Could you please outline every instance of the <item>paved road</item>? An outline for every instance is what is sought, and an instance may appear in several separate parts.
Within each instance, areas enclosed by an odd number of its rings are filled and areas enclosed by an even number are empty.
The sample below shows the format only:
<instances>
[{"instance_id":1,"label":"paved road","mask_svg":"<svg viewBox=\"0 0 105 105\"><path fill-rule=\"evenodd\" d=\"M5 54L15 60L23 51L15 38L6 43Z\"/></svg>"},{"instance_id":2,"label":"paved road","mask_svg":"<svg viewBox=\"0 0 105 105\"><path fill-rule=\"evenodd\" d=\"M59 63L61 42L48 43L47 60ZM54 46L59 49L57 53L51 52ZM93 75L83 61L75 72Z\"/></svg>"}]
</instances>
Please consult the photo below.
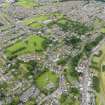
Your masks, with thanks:
<instances>
[{"instance_id":1,"label":"paved road","mask_svg":"<svg viewBox=\"0 0 105 105\"><path fill-rule=\"evenodd\" d=\"M81 105L94 105L92 101L92 95L89 91L91 90L91 82L92 84L91 76L89 70L89 61L90 60L86 59L84 60L83 60L81 64L80 63L79 68L81 68L82 74L82 76L80 80L80 85L81 89L80 87L81 97Z\"/></svg>"}]
</instances>

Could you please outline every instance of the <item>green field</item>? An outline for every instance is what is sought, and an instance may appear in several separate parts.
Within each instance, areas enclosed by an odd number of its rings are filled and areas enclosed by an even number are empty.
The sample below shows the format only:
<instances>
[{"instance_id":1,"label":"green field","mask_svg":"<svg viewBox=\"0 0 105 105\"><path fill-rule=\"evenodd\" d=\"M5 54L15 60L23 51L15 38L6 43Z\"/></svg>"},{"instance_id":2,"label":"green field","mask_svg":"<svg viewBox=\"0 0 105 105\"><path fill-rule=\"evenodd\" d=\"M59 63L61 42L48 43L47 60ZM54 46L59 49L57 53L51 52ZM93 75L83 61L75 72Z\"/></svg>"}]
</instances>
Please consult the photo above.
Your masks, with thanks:
<instances>
[{"instance_id":1,"label":"green field","mask_svg":"<svg viewBox=\"0 0 105 105\"><path fill-rule=\"evenodd\" d=\"M40 16L36 16L29 19L25 19L23 22L27 25L28 25L34 22L42 22L46 20L48 20L48 16L46 15L38 15Z\"/></svg>"},{"instance_id":2,"label":"green field","mask_svg":"<svg viewBox=\"0 0 105 105\"><path fill-rule=\"evenodd\" d=\"M35 83L38 88L42 91L47 94L53 91L58 85L58 79L57 75L50 71L45 71L45 72L41 74L37 79L36 77Z\"/></svg>"},{"instance_id":3,"label":"green field","mask_svg":"<svg viewBox=\"0 0 105 105\"><path fill-rule=\"evenodd\" d=\"M96 88L96 105L104 105L105 101L105 81L104 83L105 79L105 70L103 70L103 66L105 65L105 48L104 44L103 44L99 51L101 51L101 54L93 55L92 58L92 65L91 63L93 71L97 79L98 77L98 80L94 83ZM100 82L97 82L98 81Z\"/></svg>"},{"instance_id":4,"label":"green field","mask_svg":"<svg viewBox=\"0 0 105 105\"><path fill-rule=\"evenodd\" d=\"M31 8L35 6L38 6L38 3L34 0L17 0L16 3L16 4L27 8Z\"/></svg>"},{"instance_id":5,"label":"green field","mask_svg":"<svg viewBox=\"0 0 105 105\"><path fill-rule=\"evenodd\" d=\"M5 52L6 56L10 58L14 56L22 55L23 54L35 52L39 52L43 51L45 46L44 47L44 42L46 42L46 39L39 36L33 36L35 35L31 36L24 40L16 42L16 43L12 45L7 48L6 48Z\"/></svg>"},{"instance_id":6,"label":"green field","mask_svg":"<svg viewBox=\"0 0 105 105\"><path fill-rule=\"evenodd\" d=\"M94 25L93 23L94 27L94 30L96 30L102 33L105 33L105 21L98 18L97 17L94 21Z\"/></svg>"},{"instance_id":7,"label":"green field","mask_svg":"<svg viewBox=\"0 0 105 105\"><path fill-rule=\"evenodd\" d=\"M46 15L39 15L41 16L36 16L28 19L24 19L23 21L23 25L24 24L32 28L41 28L45 25L43 24L42 23L42 22L48 20L48 16Z\"/></svg>"},{"instance_id":8,"label":"green field","mask_svg":"<svg viewBox=\"0 0 105 105\"><path fill-rule=\"evenodd\" d=\"M49 22L46 24L42 23L48 20L54 20L51 18L55 18L57 20L61 19L62 17L63 19L63 14L55 12L47 15L42 14L44 15L39 15L31 17L32 18L27 18L22 21L22 23L30 27L31 28L42 28L49 25L49 24L53 22L54 21L50 22Z\"/></svg>"}]
</instances>

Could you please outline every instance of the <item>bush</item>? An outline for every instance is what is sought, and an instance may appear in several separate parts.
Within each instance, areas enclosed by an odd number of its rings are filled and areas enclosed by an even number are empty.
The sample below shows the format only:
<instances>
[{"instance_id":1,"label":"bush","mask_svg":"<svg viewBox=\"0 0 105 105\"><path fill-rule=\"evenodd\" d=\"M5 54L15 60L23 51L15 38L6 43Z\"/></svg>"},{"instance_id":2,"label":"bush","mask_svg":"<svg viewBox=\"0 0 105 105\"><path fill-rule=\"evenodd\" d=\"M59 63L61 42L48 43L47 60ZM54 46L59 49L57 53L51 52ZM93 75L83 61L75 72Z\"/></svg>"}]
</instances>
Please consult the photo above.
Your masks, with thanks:
<instances>
[{"instance_id":1,"label":"bush","mask_svg":"<svg viewBox=\"0 0 105 105\"><path fill-rule=\"evenodd\" d=\"M79 98L80 94L78 89L76 88L70 88L67 94L65 93L62 94L60 100L60 105L77 105L79 102ZM75 99L75 97L76 97L76 98Z\"/></svg>"},{"instance_id":2,"label":"bush","mask_svg":"<svg viewBox=\"0 0 105 105\"><path fill-rule=\"evenodd\" d=\"M94 41L91 42L86 44L84 48L85 53L88 54L89 54L94 47L98 45L97 44L103 39L103 34L101 34L101 35L97 37Z\"/></svg>"},{"instance_id":3,"label":"bush","mask_svg":"<svg viewBox=\"0 0 105 105\"><path fill-rule=\"evenodd\" d=\"M71 45L72 43L73 47L76 47L78 43L82 42L81 41L81 39L79 38L76 37L78 36L70 36L72 37L67 36L64 40L65 44L67 45Z\"/></svg>"},{"instance_id":4,"label":"bush","mask_svg":"<svg viewBox=\"0 0 105 105\"><path fill-rule=\"evenodd\" d=\"M95 76L93 76L93 89L97 92L99 93L100 91L100 82L99 77Z\"/></svg>"},{"instance_id":5,"label":"bush","mask_svg":"<svg viewBox=\"0 0 105 105\"><path fill-rule=\"evenodd\" d=\"M67 62L68 60L68 58L62 58L56 62L58 63L56 64L64 66Z\"/></svg>"},{"instance_id":6,"label":"bush","mask_svg":"<svg viewBox=\"0 0 105 105\"><path fill-rule=\"evenodd\" d=\"M78 73L75 69L75 67L77 67L79 61L82 56L82 53L79 54L74 57L71 57L68 64L68 68L66 72L67 72L66 75L67 78L70 83L71 80L67 77L71 77L75 80L78 80L79 75L78 74Z\"/></svg>"},{"instance_id":7,"label":"bush","mask_svg":"<svg viewBox=\"0 0 105 105\"><path fill-rule=\"evenodd\" d=\"M65 18L61 18L63 19L60 19L57 23L58 26L62 28L63 31L70 31L78 34L79 35L83 35L87 32L92 30L94 28L84 25L86 24L81 23L77 21L70 20Z\"/></svg>"}]
</instances>

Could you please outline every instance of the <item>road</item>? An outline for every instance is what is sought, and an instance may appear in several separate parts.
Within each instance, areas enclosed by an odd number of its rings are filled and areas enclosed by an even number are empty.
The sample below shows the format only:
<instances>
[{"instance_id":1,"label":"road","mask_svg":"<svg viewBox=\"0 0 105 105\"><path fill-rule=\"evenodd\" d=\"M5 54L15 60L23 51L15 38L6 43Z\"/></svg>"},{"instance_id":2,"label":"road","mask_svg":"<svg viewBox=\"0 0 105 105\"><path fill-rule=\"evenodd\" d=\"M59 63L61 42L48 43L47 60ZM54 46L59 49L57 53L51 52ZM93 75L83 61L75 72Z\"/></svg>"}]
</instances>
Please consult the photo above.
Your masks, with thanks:
<instances>
[{"instance_id":1,"label":"road","mask_svg":"<svg viewBox=\"0 0 105 105\"><path fill-rule=\"evenodd\" d=\"M81 68L82 75L80 79L80 86L81 100L81 105L94 105L93 98L93 94L91 93L92 87L91 86L92 82L91 75L89 69L89 60L87 59L85 59L80 63L79 68Z\"/></svg>"}]
</instances>

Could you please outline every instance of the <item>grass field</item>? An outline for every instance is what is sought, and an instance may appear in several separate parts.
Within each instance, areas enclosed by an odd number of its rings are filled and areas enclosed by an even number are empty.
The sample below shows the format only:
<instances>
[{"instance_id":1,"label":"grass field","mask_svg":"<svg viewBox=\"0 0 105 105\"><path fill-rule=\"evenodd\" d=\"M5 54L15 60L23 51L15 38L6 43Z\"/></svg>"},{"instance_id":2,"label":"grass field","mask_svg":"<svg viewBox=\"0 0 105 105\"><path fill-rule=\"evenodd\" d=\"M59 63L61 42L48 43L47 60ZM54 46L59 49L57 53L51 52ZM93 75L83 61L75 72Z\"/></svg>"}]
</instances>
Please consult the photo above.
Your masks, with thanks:
<instances>
[{"instance_id":1,"label":"grass field","mask_svg":"<svg viewBox=\"0 0 105 105\"><path fill-rule=\"evenodd\" d=\"M35 22L42 22L46 20L48 20L48 16L46 15L38 15L40 16L36 16L29 19L25 19L23 22L27 25L32 23Z\"/></svg>"},{"instance_id":2,"label":"grass field","mask_svg":"<svg viewBox=\"0 0 105 105\"><path fill-rule=\"evenodd\" d=\"M45 71L45 72L41 74L38 78L36 78L35 82L37 87L42 91L46 93L53 91L53 89L55 89L57 87L58 83L58 79L57 75L50 71Z\"/></svg>"},{"instance_id":3,"label":"grass field","mask_svg":"<svg viewBox=\"0 0 105 105\"><path fill-rule=\"evenodd\" d=\"M63 16L63 14L55 12L47 15L40 15L29 18L23 20L22 23L32 28L41 28L46 26L52 22L48 22L47 24L44 24L45 21L50 20L51 20L51 17L56 18L56 20L61 19Z\"/></svg>"},{"instance_id":4,"label":"grass field","mask_svg":"<svg viewBox=\"0 0 105 105\"><path fill-rule=\"evenodd\" d=\"M99 81L99 90L101 91L97 92L96 93L96 105L104 105L105 101L105 81L104 83L105 79L105 73L103 69L102 70L102 65L105 64L104 61L105 63L105 46L103 45L100 49L101 52L102 50L102 54L98 57L99 56L93 56L92 60L97 64L93 65L95 64L92 65L97 66L98 70L97 72L97 70L95 71L94 72L99 79L100 83Z\"/></svg>"},{"instance_id":5,"label":"grass field","mask_svg":"<svg viewBox=\"0 0 105 105\"><path fill-rule=\"evenodd\" d=\"M34 1L36 0L17 0L16 4L27 8L32 8L34 6L38 6L38 3Z\"/></svg>"},{"instance_id":6,"label":"grass field","mask_svg":"<svg viewBox=\"0 0 105 105\"><path fill-rule=\"evenodd\" d=\"M46 42L46 39L39 36L31 36L26 39L21 41L19 41L12 45L7 48L6 48L5 52L6 56L11 58L12 56L16 56L17 54L17 56L22 54L31 53L37 51L35 52L39 51L39 52L44 50L44 44L43 46L44 42L45 40Z\"/></svg>"},{"instance_id":7,"label":"grass field","mask_svg":"<svg viewBox=\"0 0 105 105\"><path fill-rule=\"evenodd\" d=\"M98 18L96 18L93 25L94 25L94 29L97 30L102 33L105 33L105 21L102 20Z\"/></svg>"},{"instance_id":8,"label":"grass field","mask_svg":"<svg viewBox=\"0 0 105 105\"><path fill-rule=\"evenodd\" d=\"M37 16L27 19L23 20L23 24L24 24L32 28L40 28L44 27L44 24L42 24L43 21L48 20L48 16L46 15L39 15L41 16Z\"/></svg>"}]
</instances>

